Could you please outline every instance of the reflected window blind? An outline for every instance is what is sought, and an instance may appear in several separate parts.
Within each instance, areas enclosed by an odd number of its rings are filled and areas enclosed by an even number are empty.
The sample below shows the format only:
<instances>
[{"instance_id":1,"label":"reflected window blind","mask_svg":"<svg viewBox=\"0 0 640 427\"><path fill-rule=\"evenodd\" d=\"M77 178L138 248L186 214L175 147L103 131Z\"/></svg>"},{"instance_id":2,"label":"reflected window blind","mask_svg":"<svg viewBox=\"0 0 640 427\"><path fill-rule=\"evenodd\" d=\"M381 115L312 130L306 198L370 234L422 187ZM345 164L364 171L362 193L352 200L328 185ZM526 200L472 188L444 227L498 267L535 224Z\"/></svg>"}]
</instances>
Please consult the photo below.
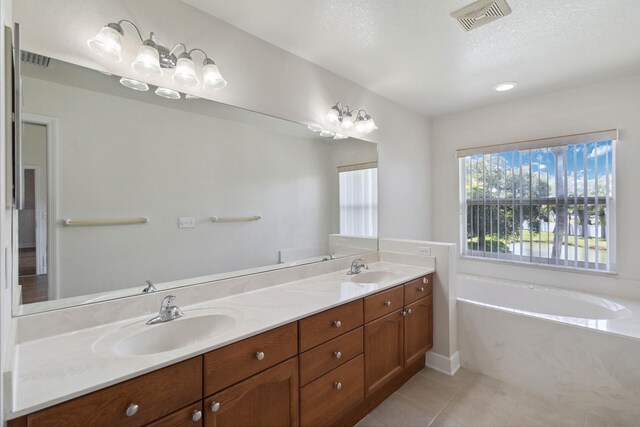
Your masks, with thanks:
<instances>
[{"instance_id":1,"label":"reflected window blind","mask_svg":"<svg viewBox=\"0 0 640 427\"><path fill-rule=\"evenodd\" d=\"M377 176L377 166L374 162L369 164L338 167L339 184L340 228L340 234L365 237L376 237L378 233L378 199Z\"/></svg>"},{"instance_id":2,"label":"reflected window blind","mask_svg":"<svg viewBox=\"0 0 640 427\"><path fill-rule=\"evenodd\" d=\"M601 271L615 271L615 147L618 131L604 131L586 134L471 149L460 150L461 204L461 245L462 253L469 256L499 259L526 263L547 264Z\"/></svg>"}]
</instances>

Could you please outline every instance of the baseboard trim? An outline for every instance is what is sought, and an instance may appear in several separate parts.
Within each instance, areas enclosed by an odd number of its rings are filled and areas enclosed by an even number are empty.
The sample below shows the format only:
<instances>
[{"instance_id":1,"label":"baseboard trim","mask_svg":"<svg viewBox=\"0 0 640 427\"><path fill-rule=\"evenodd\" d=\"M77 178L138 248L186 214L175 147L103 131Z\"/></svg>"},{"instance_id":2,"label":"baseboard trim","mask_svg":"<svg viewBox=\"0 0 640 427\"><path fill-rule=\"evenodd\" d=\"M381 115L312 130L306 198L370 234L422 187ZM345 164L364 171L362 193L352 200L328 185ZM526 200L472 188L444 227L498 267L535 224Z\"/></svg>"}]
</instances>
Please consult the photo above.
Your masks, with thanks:
<instances>
[{"instance_id":1,"label":"baseboard trim","mask_svg":"<svg viewBox=\"0 0 640 427\"><path fill-rule=\"evenodd\" d=\"M427 367L448 375L452 376L460 369L460 365L459 352L457 351L451 356L449 357L430 351L426 355L426 359L425 363Z\"/></svg>"}]
</instances>

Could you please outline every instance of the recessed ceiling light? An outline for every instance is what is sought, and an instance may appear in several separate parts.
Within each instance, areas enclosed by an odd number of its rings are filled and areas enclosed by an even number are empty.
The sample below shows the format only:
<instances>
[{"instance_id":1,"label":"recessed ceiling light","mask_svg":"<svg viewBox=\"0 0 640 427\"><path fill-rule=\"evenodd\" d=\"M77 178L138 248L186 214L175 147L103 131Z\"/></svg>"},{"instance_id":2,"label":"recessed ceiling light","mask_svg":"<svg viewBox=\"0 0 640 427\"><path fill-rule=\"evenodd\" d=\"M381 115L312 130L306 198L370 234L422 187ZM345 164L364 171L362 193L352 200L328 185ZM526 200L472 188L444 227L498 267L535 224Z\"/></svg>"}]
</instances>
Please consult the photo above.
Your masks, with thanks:
<instances>
[{"instance_id":1,"label":"recessed ceiling light","mask_svg":"<svg viewBox=\"0 0 640 427\"><path fill-rule=\"evenodd\" d=\"M495 91L502 92L511 90L516 87L518 83L516 82L506 82L496 85L494 88Z\"/></svg>"}]
</instances>

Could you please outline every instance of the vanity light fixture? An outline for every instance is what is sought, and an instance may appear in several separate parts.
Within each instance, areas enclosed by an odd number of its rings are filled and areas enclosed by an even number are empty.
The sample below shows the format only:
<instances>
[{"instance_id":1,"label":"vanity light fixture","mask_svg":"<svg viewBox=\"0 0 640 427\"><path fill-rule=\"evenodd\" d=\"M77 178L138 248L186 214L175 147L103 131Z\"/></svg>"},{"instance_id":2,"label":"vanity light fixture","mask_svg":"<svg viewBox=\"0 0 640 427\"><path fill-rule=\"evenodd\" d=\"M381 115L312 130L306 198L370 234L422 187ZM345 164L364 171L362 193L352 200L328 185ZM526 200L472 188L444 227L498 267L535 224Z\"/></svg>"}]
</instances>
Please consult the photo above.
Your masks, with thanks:
<instances>
[{"instance_id":1,"label":"vanity light fixture","mask_svg":"<svg viewBox=\"0 0 640 427\"><path fill-rule=\"evenodd\" d=\"M494 90L498 92L502 92L511 90L516 87L518 83L514 81L510 82L504 82L499 84L494 87Z\"/></svg>"},{"instance_id":2,"label":"vanity light fixture","mask_svg":"<svg viewBox=\"0 0 640 427\"><path fill-rule=\"evenodd\" d=\"M123 77L119 80L122 85L123 85L128 88L139 91L148 91L149 87L147 83L143 82L137 80L124 77Z\"/></svg>"},{"instance_id":3,"label":"vanity light fixture","mask_svg":"<svg viewBox=\"0 0 640 427\"><path fill-rule=\"evenodd\" d=\"M132 68L141 75L149 77L160 77L163 73L163 69L173 69L172 80L178 84L188 88L197 87L200 83L192 57L193 52L201 52L204 56L202 67L203 88L207 90L218 90L224 88L227 84L214 61L210 58L206 52L198 48L188 49L184 43L178 43L171 50L157 43L155 33L151 32L148 38L144 39L141 32L135 24L128 20L121 20L116 23L109 23L100 30L97 35L87 42L88 46L97 54L111 61L118 62L122 61L122 45L124 34L122 24L126 23L134 28L142 44L139 48L137 55L132 64ZM180 48L183 52L176 58L176 53Z\"/></svg>"},{"instance_id":4,"label":"vanity light fixture","mask_svg":"<svg viewBox=\"0 0 640 427\"><path fill-rule=\"evenodd\" d=\"M170 99L180 99L181 97L180 93L174 90L167 88L162 87L159 87L155 90L155 94L162 97Z\"/></svg>"},{"instance_id":5,"label":"vanity light fixture","mask_svg":"<svg viewBox=\"0 0 640 427\"><path fill-rule=\"evenodd\" d=\"M372 118L363 109L350 110L348 106L344 106L339 102L330 108L325 118L325 121L332 126L338 126L347 131L352 130L360 134L367 134L378 129L378 128Z\"/></svg>"}]
</instances>

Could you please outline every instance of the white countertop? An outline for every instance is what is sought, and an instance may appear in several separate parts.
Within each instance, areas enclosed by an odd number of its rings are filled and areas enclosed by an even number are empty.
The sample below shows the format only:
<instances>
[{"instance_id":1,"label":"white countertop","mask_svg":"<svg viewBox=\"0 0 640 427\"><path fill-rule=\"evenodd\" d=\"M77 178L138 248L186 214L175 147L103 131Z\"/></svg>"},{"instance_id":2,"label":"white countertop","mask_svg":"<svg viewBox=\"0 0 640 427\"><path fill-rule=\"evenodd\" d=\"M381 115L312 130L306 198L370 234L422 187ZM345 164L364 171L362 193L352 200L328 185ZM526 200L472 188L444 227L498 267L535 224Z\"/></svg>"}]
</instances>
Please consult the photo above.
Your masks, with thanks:
<instances>
[{"instance_id":1,"label":"white countertop","mask_svg":"<svg viewBox=\"0 0 640 427\"><path fill-rule=\"evenodd\" d=\"M344 271L325 274L253 291L207 301L181 308L185 314L183 318L173 321L178 322L204 309L212 313L231 314L237 322L226 331L185 347L151 355L126 357L118 355L111 349L112 344L136 330L164 325L145 326L145 322L151 317L146 315L96 327L16 344L13 360L12 384L8 418L12 419L123 381L172 364L308 316L433 272L433 268L420 267L386 262L377 262L369 265L372 271L386 271L392 274L380 283L361 284L350 282Z\"/></svg>"}]
</instances>

